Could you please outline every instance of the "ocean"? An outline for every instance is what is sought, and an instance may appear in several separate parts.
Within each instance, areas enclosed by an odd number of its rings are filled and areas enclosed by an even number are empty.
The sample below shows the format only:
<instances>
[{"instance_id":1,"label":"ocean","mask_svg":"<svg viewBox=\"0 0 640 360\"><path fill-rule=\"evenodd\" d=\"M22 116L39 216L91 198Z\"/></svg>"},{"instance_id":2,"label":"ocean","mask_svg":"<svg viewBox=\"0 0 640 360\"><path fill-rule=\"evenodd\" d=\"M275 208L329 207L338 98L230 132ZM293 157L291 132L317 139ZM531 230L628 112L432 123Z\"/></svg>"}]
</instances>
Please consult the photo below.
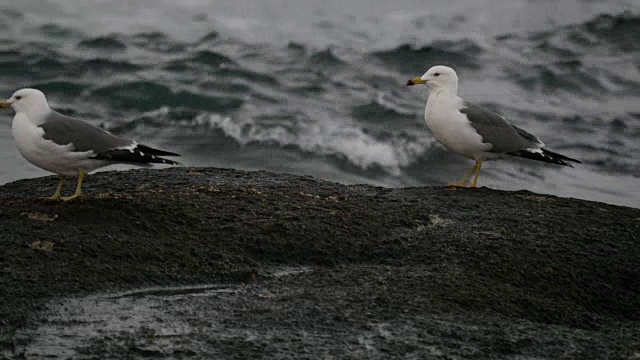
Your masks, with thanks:
<instances>
[{"instance_id":1,"label":"ocean","mask_svg":"<svg viewBox=\"0 0 640 360\"><path fill-rule=\"evenodd\" d=\"M0 2L0 98L8 98L17 88L34 87L44 91L53 108L143 143L183 154L179 161L186 166L208 166L302 174L342 183L365 183L390 187L441 186L459 179L474 165L472 161L449 152L434 140L423 121L427 87L404 87L405 82L437 64L454 67L460 78L460 93L466 99L504 114L511 122L539 136L549 149L583 161L572 169L523 159L509 159L485 163L478 184L497 189L531 191L636 207L640 207L640 3L636 1L562 0L447 1L393 0L230 0L226 1L110 0L5 0ZM22 159L11 137L12 110L0 113L0 183L48 174ZM86 189L91 191L89 176Z\"/></svg>"}]
</instances>

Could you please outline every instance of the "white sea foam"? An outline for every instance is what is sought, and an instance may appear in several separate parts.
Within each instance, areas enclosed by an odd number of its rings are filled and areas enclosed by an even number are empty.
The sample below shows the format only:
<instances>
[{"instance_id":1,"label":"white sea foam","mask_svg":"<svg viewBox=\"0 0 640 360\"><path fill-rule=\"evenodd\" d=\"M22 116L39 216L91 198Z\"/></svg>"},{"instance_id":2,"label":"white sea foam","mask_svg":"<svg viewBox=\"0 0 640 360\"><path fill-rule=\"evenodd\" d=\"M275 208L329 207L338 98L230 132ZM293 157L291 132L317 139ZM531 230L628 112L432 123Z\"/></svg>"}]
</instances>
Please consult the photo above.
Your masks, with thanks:
<instances>
[{"instance_id":1,"label":"white sea foam","mask_svg":"<svg viewBox=\"0 0 640 360\"><path fill-rule=\"evenodd\" d=\"M228 136L244 146L250 143L275 144L282 146L295 146L303 151L319 155L340 157L365 170L374 167L380 167L390 174L396 176L401 174L401 169L408 166L428 149L432 141L429 137L421 137L409 138L403 133L391 134L384 140L377 139L358 126L325 119L318 121L305 121L304 126L300 122L305 120L297 119L298 123L291 126L258 123L252 119L240 119L214 114L202 114L194 120L196 125L204 125L214 129L218 129Z\"/></svg>"}]
</instances>

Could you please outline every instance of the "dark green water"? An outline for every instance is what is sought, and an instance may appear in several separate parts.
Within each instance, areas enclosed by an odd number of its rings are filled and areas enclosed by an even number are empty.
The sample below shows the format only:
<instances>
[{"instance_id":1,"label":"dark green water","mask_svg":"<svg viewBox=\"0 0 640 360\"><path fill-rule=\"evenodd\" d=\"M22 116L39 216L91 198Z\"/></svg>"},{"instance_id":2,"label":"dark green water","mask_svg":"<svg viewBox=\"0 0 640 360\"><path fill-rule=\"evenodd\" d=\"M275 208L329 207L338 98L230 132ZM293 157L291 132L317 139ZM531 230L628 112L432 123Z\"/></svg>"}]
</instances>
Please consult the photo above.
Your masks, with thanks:
<instances>
[{"instance_id":1,"label":"dark green water","mask_svg":"<svg viewBox=\"0 0 640 360\"><path fill-rule=\"evenodd\" d=\"M572 170L525 160L489 162L483 169L480 185L503 189L522 189L634 206L640 205L640 42L640 7L631 1L509 1L451 2L407 0L393 1L185 1L5 1L0 2L0 97L7 97L18 88L35 87L44 90L54 108L138 140L183 154L182 163L189 165L260 169L309 175L346 183L362 182L391 186L443 185L460 177L472 166L470 161L446 151L431 137L422 119L427 90L402 86L408 78L421 75L431 65L444 64L457 68L462 96L506 115L512 122L539 136L552 149L585 162ZM46 174L20 158L11 137L11 112L0 114L0 182Z\"/></svg>"}]
</instances>

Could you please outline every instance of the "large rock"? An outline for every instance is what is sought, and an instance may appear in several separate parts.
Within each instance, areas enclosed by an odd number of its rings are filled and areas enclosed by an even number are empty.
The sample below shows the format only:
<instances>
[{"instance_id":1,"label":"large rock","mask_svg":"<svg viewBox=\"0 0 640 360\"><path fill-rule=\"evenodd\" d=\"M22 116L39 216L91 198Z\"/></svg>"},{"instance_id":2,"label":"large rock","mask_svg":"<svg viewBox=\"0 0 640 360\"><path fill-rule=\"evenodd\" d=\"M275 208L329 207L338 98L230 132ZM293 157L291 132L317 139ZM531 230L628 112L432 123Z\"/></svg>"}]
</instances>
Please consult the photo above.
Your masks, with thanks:
<instances>
[{"instance_id":1,"label":"large rock","mask_svg":"<svg viewBox=\"0 0 640 360\"><path fill-rule=\"evenodd\" d=\"M51 177L18 181L0 188L0 357L73 357L122 358L128 356L168 357L283 358L447 358L563 357L568 358L640 358L640 210L528 192L506 192L483 188L455 190L439 187L393 189L360 185L348 186L307 177L209 168L173 168L159 171L147 170L97 173L87 177L84 198L67 204L41 199L52 194L58 179Z\"/></svg>"}]
</instances>

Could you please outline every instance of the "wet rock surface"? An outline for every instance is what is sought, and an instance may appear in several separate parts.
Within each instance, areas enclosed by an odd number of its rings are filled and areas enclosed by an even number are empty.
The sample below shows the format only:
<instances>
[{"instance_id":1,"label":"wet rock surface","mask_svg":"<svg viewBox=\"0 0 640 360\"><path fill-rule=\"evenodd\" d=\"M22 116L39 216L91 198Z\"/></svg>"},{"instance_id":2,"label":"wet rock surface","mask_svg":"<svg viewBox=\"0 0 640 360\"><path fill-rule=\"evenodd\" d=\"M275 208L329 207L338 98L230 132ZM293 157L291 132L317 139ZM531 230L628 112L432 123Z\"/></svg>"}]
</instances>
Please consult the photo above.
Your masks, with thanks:
<instances>
[{"instance_id":1,"label":"wet rock surface","mask_svg":"<svg viewBox=\"0 0 640 360\"><path fill-rule=\"evenodd\" d=\"M220 357L229 358L559 358L640 358L640 210L522 191L508 192L488 189L456 190L440 187L393 189L361 185L348 186L300 176L208 168L174 168L91 174L86 180L84 198L66 204L42 199L53 192L58 179L51 177L18 181L0 186L0 358L121 358L125 357L176 358Z\"/></svg>"}]
</instances>

